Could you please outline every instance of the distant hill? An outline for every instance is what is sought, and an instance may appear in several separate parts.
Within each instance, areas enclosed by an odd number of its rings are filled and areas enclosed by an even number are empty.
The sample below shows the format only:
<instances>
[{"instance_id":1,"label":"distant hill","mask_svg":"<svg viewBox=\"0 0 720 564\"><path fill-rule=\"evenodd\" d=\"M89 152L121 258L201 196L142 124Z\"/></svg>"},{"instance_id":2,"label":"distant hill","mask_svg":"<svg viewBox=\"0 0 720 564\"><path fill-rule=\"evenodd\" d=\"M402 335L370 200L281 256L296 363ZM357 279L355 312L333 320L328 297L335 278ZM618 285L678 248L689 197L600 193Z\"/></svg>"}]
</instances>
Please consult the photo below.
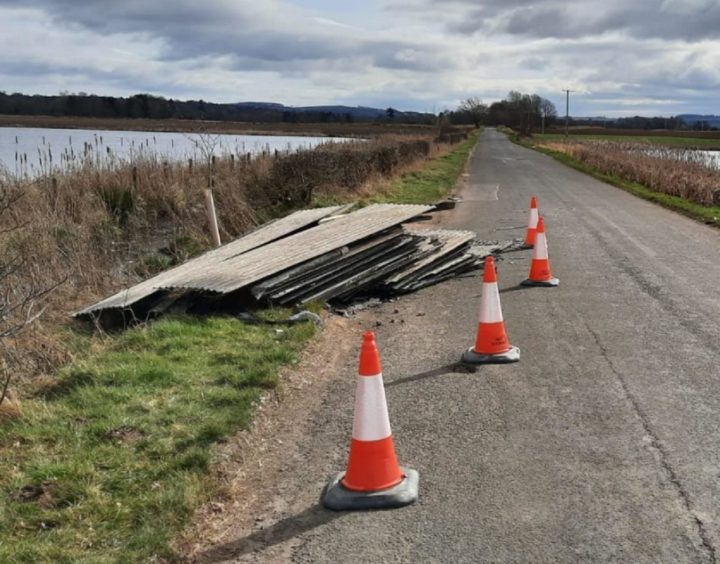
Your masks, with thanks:
<instances>
[{"instance_id":1,"label":"distant hill","mask_svg":"<svg viewBox=\"0 0 720 564\"><path fill-rule=\"evenodd\" d=\"M572 121L582 121L605 122L613 122L617 120L617 118L612 118L605 116L571 116ZM562 119L561 115L558 119Z\"/></svg>"},{"instance_id":2,"label":"distant hill","mask_svg":"<svg viewBox=\"0 0 720 564\"><path fill-rule=\"evenodd\" d=\"M720 127L720 116L714 115L686 114L681 114L676 116L689 126L691 127L697 124L705 122L709 127Z\"/></svg>"},{"instance_id":3,"label":"distant hill","mask_svg":"<svg viewBox=\"0 0 720 564\"><path fill-rule=\"evenodd\" d=\"M235 104L238 108L255 109L262 109L281 110L286 109L284 105L278 103L264 102L256 102L253 101L249 102L242 102Z\"/></svg>"},{"instance_id":4,"label":"distant hill","mask_svg":"<svg viewBox=\"0 0 720 564\"><path fill-rule=\"evenodd\" d=\"M387 108L376 108L360 106L331 105L319 106L285 106L281 104L265 102L241 102L236 104L237 108L248 109L275 110L303 114L313 114L328 113L345 116L349 115L360 121L369 121L387 118ZM392 119L417 118L431 115L412 111L404 111L396 110Z\"/></svg>"}]
</instances>

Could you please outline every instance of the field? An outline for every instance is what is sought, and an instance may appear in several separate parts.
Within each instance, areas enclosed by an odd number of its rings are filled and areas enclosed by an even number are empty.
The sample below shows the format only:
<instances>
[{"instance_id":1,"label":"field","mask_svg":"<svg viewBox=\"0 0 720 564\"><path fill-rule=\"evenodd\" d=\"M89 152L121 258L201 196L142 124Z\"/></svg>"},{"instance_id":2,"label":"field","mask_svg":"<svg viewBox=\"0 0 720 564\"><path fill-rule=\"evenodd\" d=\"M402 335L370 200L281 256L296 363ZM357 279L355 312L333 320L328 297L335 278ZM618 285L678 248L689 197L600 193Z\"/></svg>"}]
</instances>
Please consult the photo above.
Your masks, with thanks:
<instances>
[{"instance_id":1,"label":"field","mask_svg":"<svg viewBox=\"0 0 720 564\"><path fill-rule=\"evenodd\" d=\"M42 275L41 282L64 276L67 280L43 302L49 308L46 316L7 345L24 361L14 367L13 395L0 408L0 561L53 562L97 561L142 562L157 556L171 557L170 541L180 532L195 508L218 492L212 477L213 445L248 425L259 397L276 387L280 368L294 362L296 355L314 332L314 325L249 325L232 318L171 318L108 335L68 323L66 312L210 246L198 197L210 177L215 185L225 240L248 229L261 219L280 215L300 206L346 201L429 202L444 196L458 178L477 136L455 145L437 144L428 138L393 138L236 163L222 160L189 170L187 166L147 162L111 171L81 170L55 181L46 178L5 189L23 189L26 200L16 202L32 221L11 234L13 249L32 250L33 263L15 276ZM256 311L260 319L283 320L288 310ZM164 244L169 252L156 252Z\"/></svg>"},{"instance_id":2,"label":"field","mask_svg":"<svg viewBox=\"0 0 720 564\"><path fill-rule=\"evenodd\" d=\"M574 128L569 131L571 140L602 140L637 143L647 143L677 147L705 149L720 149L720 132L665 131L623 130L590 128ZM563 131L543 134L536 133L533 136L536 141L562 141L566 138Z\"/></svg>"},{"instance_id":3,"label":"field","mask_svg":"<svg viewBox=\"0 0 720 564\"><path fill-rule=\"evenodd\" d=\"M254 123L169 119L121 119L97 118L41 116L22 116L0 115L0 127L35 127L46 128L115 130L161 132L174 132L259 135L303 135L363 137L392 134L405 135L435 135L439 129L435 126L407 124L372 123Z\"/></svg>"}]
</instances>

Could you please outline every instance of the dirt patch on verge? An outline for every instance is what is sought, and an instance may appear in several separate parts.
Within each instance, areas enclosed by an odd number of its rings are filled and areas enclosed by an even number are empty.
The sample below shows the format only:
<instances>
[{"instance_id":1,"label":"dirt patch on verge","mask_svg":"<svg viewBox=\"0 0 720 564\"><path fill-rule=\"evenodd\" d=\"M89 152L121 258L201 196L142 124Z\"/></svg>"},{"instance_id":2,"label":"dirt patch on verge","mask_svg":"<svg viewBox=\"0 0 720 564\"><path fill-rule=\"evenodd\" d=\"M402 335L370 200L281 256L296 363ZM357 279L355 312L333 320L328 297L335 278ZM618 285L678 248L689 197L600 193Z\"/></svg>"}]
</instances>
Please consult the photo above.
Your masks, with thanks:
<instances>
[{"instance_id":1,"label":"dirt patch on verge","mask_svg":"<svg viewBox=\"0 0 720 564\"><path fill-rule=\"evenodd\" d=\"M217 562L233 558L237 551L229 546L223 555L222 543L231 539L248 538L248 546L252 545L251 533L262 528L263 522L285 512L283 491L286 487L288 462L303 456L297 450L308 430L314 414L335 382L354 378L354 374L348 374L345 366L350 358L354 358L361 331L358 319L348 319L337 316L326 316L324 328L317 337L303 352L299 363L284 370L277 389L264 397L255 415L251 429L236 435L218 449L214 466L214 478L222 484L223 496L203 506L197 511L192 525L174 545L183 562ZM258 546L279 541L281 539L267 539L262 533L257 540ZM207 551L214 546L219 548Z\"/></svg>"}]
</instances>

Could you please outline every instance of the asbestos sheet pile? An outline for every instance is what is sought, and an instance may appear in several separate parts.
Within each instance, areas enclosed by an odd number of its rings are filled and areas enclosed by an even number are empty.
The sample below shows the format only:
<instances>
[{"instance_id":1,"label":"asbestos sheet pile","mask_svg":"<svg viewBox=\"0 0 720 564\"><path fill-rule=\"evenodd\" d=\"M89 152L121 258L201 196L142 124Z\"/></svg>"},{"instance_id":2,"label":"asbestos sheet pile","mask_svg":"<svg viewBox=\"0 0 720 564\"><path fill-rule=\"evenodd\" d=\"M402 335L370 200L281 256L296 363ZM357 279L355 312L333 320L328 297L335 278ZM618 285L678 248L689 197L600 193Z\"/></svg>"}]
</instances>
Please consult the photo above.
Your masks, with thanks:
<instances>
[{"instance_id":1,"label":"asbestos sheet pile","mask_svg":"<svg viewBox=\"0 0 720 564\"><path fill-rule=\"evenodd\" d=\"M414 262L406 268L394 273L384 280L383 285L389 292L404 293L420 289L477 268L483 264L484 257L492 253L494 249L489 249L485 254L470 252L474 245L475 234L469 231L437 230L409 228L409 232L416 237L428 242L433 242L435 246L433 250L420 260Z\"/></svg>"},{"instance_id":2,"label":"asbestos sheet pile","mask_svg":"<svg viewBox=\"0 0 720 564\"><path fill-rule=\"evenodd\" d=\"M107 312L125 312L142 319L160 304L190 297L193 303L225 297L247 302L286 305L295 305L317 300L342 302L359 295L391 295L413 291L480 267L485 256L502 249L499 245L478 244L473 232L430 229L402 225L433 210L433 206L377 204L348 213L347 207L338 206L300 211L265 225L234 241L118 293L78 312L76 316L97 318Z\"/></svg>"},{"instance_id":3,"label":"asbestos sheet pile","mask_svg":"<svg viewBox=\"0 0 720 564\"><path fill-rule=\"evenodd\" d=\"M354 245L342 248L319 259L278 274L253 287L252 294L259 301L283 305L300 304L318 300L345 302L361 294L390 296L411 292L481 267L486 256L501 248L497 245L477 245L473 232L447 230L398 227Z\"/></svg>"}]
</instances>

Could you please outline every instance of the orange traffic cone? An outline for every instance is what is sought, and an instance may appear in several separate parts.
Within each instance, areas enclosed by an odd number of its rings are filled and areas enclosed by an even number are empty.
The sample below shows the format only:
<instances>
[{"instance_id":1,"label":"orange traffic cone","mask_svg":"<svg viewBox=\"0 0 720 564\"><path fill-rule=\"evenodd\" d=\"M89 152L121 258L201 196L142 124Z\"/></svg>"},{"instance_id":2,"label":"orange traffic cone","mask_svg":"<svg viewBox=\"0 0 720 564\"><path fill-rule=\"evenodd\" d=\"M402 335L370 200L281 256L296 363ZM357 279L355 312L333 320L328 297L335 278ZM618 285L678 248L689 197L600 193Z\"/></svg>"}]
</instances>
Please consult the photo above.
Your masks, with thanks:
<instances>
[{"instance_id":1,"label":"orange traffic cone","mask_svg":"<svg viewBox=\"0 0 720 564\"><path fill-rule=\"evenodd\" d=\"M531 248L534 246L536 238L536 233L539 215L538 214L538 205L536 196L532 196L530 202L530 211L528 225L524 245L527 248Z\"/></svg>"},{"instance_id":2,"label":"orange traffic cone","mask_svg":"<svg viewBox=\"0 0 720 564\"><path fill-rule=\"evenodd\" d=\"M369 509L400 507L411 504L417 499L419 477L416 471L399 467L397 460L390 426L378 350L373 332L366 332L363 336L355 401L354 422L347 471L336 476L326 487L322 496L322 502L325 507L336 510Z\"/></svg>"},{"instance_id":3,"label":"orange traffic cone","mask_svg":"<svg viewBox=\"0 0 720 564\"><path fill-rule=\"evenodd\" d=\"M550 268L548 253L548 249L543 217L540 217L538 222L535 246L533 247L532 260L529 278L521 283L521 285L528 286L554 287L559 285L559 280L553 277Z\"/></svg>"},{"instance_id":4,"label":"orange traffic cone","mask_svg":"<svg viewBox=\"0 0 720 564\"><path fill-rule=\"evenodd\" d=\"M520 361L520 350L510 344L506 332L501 307L495 265L493 257L489 257L485 260L479 322L475 345L466 351L462 356L462 362L477 364L507 363Z\"/></svg>"}]
</instances>

